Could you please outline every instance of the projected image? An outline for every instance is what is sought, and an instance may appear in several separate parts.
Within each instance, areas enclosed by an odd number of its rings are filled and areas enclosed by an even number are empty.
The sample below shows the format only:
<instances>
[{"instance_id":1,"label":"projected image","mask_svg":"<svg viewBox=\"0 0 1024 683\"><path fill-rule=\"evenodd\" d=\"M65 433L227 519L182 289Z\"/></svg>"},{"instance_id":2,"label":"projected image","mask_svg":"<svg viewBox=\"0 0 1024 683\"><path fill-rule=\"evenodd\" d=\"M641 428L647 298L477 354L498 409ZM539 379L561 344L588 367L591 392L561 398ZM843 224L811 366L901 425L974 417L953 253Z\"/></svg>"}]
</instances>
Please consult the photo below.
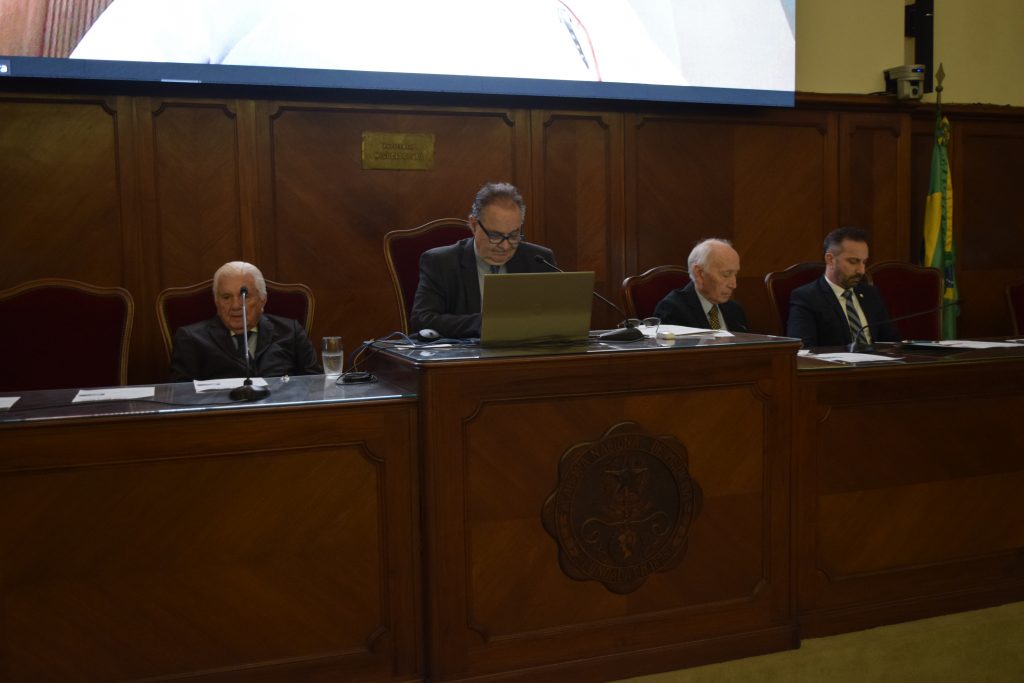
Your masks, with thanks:
<instances>
[{"instance_id":1,"label":"projected image","mask_svg":"<svg viewBox=\"0 0 1024 683\"><path fill-rule=\"evenodd\" d=\"M794 84L794 0L519 0L509 3L486 0L122 0L93 0L62 28L56 26L50 33L61 34L71 60L271 67L280 69L473 77L450 89L496 91L479 77L544 81L738 89L793 92ZM303 85L304 74L296 70L290 80L279 84ZM8 53L0 35L0 54ZM207 76L204 80L233 81ZM549 87L545 94L561 94Z\"/></svg>"}]
</instances>

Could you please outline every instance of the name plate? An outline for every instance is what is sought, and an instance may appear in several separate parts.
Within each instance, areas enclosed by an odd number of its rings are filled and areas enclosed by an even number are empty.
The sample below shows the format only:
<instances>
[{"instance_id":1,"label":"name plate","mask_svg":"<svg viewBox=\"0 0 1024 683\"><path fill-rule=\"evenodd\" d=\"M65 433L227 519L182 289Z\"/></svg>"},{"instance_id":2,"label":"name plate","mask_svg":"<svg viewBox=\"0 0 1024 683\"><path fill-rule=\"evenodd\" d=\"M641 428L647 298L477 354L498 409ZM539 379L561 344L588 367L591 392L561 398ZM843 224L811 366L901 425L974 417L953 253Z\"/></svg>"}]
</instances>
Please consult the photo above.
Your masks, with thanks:
<instances>
[{"instance_id":1,"label":"name plate","mask_svg":"<svg viewBox=\"0 0 1024 683\"><path fill-rule=\"evenodd\" d=\"M405 170L429 170L433 168L434 158L435 135L430 133L399 133L363 132L362 137L361 157L362 156L362 169Z\"/></svg>"}]
</instances>

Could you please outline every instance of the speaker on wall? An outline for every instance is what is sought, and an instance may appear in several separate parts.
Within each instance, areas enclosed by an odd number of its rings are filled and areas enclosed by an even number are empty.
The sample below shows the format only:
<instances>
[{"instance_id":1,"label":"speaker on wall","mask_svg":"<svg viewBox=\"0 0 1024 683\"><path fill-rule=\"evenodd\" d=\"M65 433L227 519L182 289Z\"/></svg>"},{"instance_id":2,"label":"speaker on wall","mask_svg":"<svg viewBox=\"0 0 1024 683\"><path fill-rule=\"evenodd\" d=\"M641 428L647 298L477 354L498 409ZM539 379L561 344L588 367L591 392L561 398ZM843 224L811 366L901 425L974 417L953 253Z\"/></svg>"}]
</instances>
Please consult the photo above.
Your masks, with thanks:
<instances>
[{"instance_id":1,"label":"speaker on wall","mask_svg":"<svg viewBox=\"0 0 1024 683\"><path fill-rule=\"evenodd\" d=\"M914 38L915 43L914 52L914 63L925 66L923 92L928 93L933 92L934 12L934 0L916 0L916 2L905 7L905 37Z\"/></svg>"}]
</instances>

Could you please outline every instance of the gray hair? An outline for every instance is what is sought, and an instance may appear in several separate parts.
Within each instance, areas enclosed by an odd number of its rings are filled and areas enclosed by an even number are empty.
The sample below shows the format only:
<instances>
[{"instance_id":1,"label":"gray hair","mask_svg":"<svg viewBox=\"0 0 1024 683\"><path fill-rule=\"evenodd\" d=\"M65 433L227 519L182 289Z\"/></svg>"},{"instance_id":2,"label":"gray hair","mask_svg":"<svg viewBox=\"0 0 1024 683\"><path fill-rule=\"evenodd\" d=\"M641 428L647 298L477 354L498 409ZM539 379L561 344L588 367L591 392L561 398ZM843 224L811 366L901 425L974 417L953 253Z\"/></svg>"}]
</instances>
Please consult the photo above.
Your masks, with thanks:
<instances>
[{"instance_id":1,"label":"gray hair","mask_svg":"<svg viewBox=\"0 0 1024 683\"><path fill-rule=\"evenodd\" d=\"M724 246L732 248L732 244L729 240L718 238L708 238L697 243L691 251L687 260L687 269L692 277L693 270L696 265L706 268L712 250L715 245Z\"/></svg>"},{"instance_id":2,"label":"gray hair","mask_svg":"<svg viewBox=\"0 0 1024 683\"><path fill-rule=\"evenodd\" d=\"M243 261L234 261L223 264L214 274L212 288L215 299L218 293L217 288L219 282L223 276L230 275L252 275L257 292L260 298L265 301L267 298L266 283L263 275L259 269L254 265Z\"/></svg>"},{"instance_id":3,"label":"gray hair","mask_svg":"<svg viewBox=\"0 0 1024 683\"><path fill-rule=\"evenodd\" d=\"M473 202L470 215L478 220L484 208L498 201L507 201L515 204L519 209L521 221L525 221L526 204L519 190L512 184L505 182L493 182L483 185L476 195Z\"/></svg>"}]
</instances>

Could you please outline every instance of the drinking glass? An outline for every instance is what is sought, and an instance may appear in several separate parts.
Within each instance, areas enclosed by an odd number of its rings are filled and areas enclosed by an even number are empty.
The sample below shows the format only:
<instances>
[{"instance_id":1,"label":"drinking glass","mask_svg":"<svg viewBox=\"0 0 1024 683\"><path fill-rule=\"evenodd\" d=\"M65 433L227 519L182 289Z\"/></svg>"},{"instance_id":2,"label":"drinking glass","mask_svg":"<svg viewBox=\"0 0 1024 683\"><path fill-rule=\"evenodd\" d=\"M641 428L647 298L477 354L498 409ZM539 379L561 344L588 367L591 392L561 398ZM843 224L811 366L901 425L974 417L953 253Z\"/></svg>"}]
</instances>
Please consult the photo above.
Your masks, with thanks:
<instances>
[{"instance_id":1,"label":"drinking glass","mask_svg":"<svg viewBox=\"0 0 1024 683\"><path fill-rule=\"evenodd\" d=\"M322 340L322 351L321 355L324 372L328 377L336 377L340 376L343 370L344 360L344 354L341 336L325 336Z\"/></svg>"}]
</instances>

